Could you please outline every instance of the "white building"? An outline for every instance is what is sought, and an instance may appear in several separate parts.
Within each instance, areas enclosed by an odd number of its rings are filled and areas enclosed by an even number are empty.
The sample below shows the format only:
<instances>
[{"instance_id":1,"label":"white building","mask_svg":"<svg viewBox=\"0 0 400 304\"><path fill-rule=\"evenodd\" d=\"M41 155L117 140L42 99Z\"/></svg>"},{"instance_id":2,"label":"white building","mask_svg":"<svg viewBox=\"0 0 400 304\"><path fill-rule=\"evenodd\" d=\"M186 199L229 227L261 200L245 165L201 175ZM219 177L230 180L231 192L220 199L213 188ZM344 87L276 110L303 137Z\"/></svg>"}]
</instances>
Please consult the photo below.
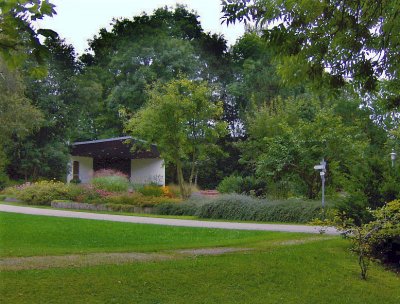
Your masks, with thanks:
<instances>
[{"instance_id":1,"label":"white building","mask_svg":"<svg viewBox=\"0 0 400 304\"><path fill-rule=\"evenodd\" d=\"M116 138L81 142L76 142L71 145L71 152L69 170L67 177L68 182L74 179L78 179L83 183L88 183L91 179L95 171L102 169L114 169L122 172L129 176L131 182L137 184L147 184L153 182L161 185L165 185L165 169L164 162L161 158L156 146L152 144L149 150L140 150L135 152L131 152L132 144L136 141L130 137L120 137Z\"/></svg>"}]
</instances>

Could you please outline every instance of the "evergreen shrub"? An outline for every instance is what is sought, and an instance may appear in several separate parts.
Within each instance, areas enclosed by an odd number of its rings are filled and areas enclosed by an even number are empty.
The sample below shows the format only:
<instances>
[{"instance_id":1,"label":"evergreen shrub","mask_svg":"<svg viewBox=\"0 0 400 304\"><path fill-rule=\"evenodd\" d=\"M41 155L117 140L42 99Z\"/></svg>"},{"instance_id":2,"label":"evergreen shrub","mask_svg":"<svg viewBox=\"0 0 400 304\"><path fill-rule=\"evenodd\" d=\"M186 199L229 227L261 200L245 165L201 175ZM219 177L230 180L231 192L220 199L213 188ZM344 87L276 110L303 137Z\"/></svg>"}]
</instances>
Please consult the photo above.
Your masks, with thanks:
<instances>
[{"instance_id":1,"label":"evergreen shrub","mask_svg":"<svg viewBox=\"0 0 400 304\"><path fill-rule=\"evenodd\" d=\"M198 212L201 206L207 203L213 199L206 198L200 198L193 197L183 202L178 204L172 203L164 203L154 206L152 214L167 215L182 215L195 216Z\"/></svg>"},{"instance_id":2,"label":"evergreen shrub","mask_svg":"<svg viewBox=\"0 0 400 304\"><path fill-rule=\"evenodd\" d=\"M134 193L130 194L126 194L114 195L109 196L103 200L105 204L120 205L126 205L142 207L152 207L161 204L177 204L182 202L181 199L165 197L161 196L160 197L152 196L146 196L139 193Z\"/></svg>"},{"instance_id":3,"label":"evergreen shrub","mask_svg":"<svg viewBox=\"0 0 400 304\"><path fill-rule=\"evenodd\" d=\"M321 216L322 212L321 207L321 203L316 201L299 200L271 201L263 200L242 195L232 194L228 195L222 195L201 206L197 212L196 215L202 218L206 218L230 220L262 221L273 222L289 222L306 223L316 218Z\"/></svg>"},{"instance_id":4,"label":"evergreen shrub","mask_svg":"<svg viewBox=\"0 0 400 304\"><path fill-rule=\"evenodd\" d=\"M243 180L244 179L240 176L230 175L232 176L225 177L220 183L217 187L217 190L221 193L241 193L241 187Z\"/></svg>"}]
</instances>

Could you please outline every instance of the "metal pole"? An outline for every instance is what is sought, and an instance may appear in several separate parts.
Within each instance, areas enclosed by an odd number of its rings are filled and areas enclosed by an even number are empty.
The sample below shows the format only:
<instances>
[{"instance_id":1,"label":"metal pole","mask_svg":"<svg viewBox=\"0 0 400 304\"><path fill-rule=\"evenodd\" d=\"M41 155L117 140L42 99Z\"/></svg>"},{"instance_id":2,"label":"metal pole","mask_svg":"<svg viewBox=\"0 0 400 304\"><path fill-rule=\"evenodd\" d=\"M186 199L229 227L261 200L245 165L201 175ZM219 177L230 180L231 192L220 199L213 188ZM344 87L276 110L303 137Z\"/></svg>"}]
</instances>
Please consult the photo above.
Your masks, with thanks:
<instances>
[{"instance_id":1,"label":"metal pole","mask_svg":"<svg viewBox=\"0 0 400 304\"><path fill-rule=\"evenodd\" d=\"M322 182L322 207L324 211L325 208L325 172L323 171L321 171L320 174Z\"/></svg>"},{"instance_id":2,"label":"metal pole","mask_svg":"<svg viewBox=\"0 0 400 304\"><path fill-rule=\"evenodd\" d=\"M390 153L392 164L392 168L394 168L396 157L397 155L394 149L393 148L391 153Z\"/></svg>"}]
</instances>

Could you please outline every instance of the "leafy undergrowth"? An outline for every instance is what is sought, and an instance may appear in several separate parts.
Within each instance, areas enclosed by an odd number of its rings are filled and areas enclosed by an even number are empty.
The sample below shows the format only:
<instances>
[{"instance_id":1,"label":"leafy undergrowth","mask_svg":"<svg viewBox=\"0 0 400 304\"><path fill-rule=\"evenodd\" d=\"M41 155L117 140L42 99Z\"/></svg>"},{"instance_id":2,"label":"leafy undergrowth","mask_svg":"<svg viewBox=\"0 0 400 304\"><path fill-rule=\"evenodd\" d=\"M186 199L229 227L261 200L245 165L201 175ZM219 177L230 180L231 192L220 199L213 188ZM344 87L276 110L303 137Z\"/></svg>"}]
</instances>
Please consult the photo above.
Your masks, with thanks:
<instances>
[{"instance_id":1,"label":"leafy undergrowth","mask_svg":"<svg viewBox=\"0 0 400 304\"><path fill-rule=\"evenodd\" d=\"M365 281L360 279L356 257L348 252L348 242L337 237L285 233L197 229L116 223L10 214L0 214L2 255L23 254L80 252L126 250L140 250L145 249L155 251L183 247L196 247L200 243L216 246L225 246L234 240L235 246L250 247L254 250L211 256L195 256L179 259L84 267L51 268L39 270L2 271L0 283L0 296L5 303L301 303L372 303L400 303L400 277L376 265L372 266L369 279ZM10 252L10 247L18 252Z\"/></svg>"}]
</instances>

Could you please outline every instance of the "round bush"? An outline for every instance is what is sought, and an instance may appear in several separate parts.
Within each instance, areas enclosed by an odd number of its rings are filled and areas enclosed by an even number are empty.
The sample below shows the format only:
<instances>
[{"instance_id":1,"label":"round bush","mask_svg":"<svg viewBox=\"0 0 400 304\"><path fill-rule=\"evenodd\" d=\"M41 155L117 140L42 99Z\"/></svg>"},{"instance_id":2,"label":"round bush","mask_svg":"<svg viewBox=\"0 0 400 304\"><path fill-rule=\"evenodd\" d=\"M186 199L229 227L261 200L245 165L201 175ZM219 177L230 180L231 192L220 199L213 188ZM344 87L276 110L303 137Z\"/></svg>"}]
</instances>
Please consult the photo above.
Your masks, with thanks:
<instances>
[{"instance_id":1,"label":"round bush","mask_svg":"<svg viewBox=\"0 0 400 304\"><path fill-rule=\"evenodd\" d=\"M230 175L232 176L225 177L220 183L217 187L217 190L221 193L241 193L241 186L243 182L243 178L239 176L238 176Z\"/></svg>"}]
</instances>

